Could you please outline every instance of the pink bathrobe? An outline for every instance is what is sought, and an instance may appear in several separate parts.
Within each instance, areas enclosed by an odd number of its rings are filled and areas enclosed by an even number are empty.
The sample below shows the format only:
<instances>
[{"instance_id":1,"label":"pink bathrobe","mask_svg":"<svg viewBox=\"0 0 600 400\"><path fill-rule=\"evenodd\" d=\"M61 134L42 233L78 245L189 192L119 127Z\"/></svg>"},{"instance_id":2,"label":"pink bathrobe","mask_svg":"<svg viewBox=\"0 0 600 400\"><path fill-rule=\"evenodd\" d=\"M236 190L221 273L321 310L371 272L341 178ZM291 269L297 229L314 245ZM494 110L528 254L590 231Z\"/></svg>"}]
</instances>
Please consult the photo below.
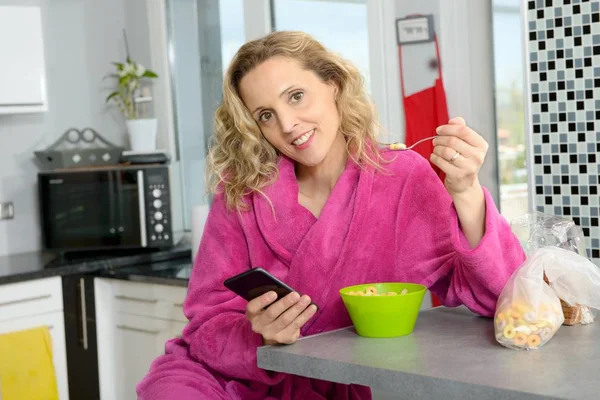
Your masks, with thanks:
<instances>
[{"instance_id":1,"label":"pink bathrobe","mask_svg":"<svg viewBox=\"0 0 600 400\"><path fill-rule=\"evenodd\" d=\"M261 336L253 332L245 314L246 301L227 290L222 283L228 278L256 266L261 266L301 293L309 295L321 308L300 332L305 336L352 325L337 290L348 285L382 281L398 281L425 284L449 308L463 304L477 314L492 317L498 296L511 274L524 260L524 253L505 220L499 214L489 193L485 191L486 209L485 235L476 248L470 247L459 226L457 215L449 195L427 161L413 152L385 152L384 157L392 162L386 165L387 175L370 168L362 169L349 160L318 219L298 203L298 187L293 163L284 157L279 162L280 178L265 191L274 206L275 216L267 201L260 195L249 195L250 212L227 212L222 196L216 196L208 218L190 282L184 310L190 321L180 337L166 343L166 354L154 360L149 372L137 389L141 400L190 399L299 399L370 399L370 389L362 386L338 384L264 370L257 367L256 349L262 344Z\"/></svg>"}]
</instances>

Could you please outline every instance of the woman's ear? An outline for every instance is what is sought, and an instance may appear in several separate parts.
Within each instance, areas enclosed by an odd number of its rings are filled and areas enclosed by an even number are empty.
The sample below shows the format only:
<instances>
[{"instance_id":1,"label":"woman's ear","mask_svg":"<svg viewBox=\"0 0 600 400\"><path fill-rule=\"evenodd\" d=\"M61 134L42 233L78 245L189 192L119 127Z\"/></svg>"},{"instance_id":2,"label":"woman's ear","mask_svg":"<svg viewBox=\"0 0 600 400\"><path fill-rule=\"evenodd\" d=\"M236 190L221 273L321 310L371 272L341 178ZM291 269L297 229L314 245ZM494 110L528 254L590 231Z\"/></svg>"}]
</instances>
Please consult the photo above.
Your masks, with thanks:
<instances>
[{"instance_id":1,"label":"woman's ear","mask_svg":"<svg viewBox=\"0 0 600 400\"><path fill-rule=\"evenodd\" d=\"M333 92L334 100L336 100L337 101L340 90L339 89L339 85L334 81L330 81L329 84L333 88Z\"/></svg>"}]
</instances>

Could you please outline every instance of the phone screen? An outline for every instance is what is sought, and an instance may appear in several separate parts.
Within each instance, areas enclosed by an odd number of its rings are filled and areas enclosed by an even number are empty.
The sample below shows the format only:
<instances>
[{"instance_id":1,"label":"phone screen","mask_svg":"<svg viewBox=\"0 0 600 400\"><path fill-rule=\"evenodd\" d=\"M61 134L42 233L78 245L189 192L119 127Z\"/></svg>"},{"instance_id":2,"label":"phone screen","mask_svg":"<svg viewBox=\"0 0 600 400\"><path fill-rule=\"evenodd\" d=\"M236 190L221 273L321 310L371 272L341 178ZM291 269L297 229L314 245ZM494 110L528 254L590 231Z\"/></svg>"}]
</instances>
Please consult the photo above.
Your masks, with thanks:
<instances>
[{"instance_id":1,"label":"phone screen","mask_svg":"<svg viewBox=\"0 0 600 400\"><path fill-rule=\"evenodd\" d=\"M224 284L227 288L231 290L248 301L260 296L265 293L272 291L276 292L279 299L292 292L294 290L279 280L269 273L261 268L255 268L235 276L226 280Z\"/></svg>"}]
</instances>

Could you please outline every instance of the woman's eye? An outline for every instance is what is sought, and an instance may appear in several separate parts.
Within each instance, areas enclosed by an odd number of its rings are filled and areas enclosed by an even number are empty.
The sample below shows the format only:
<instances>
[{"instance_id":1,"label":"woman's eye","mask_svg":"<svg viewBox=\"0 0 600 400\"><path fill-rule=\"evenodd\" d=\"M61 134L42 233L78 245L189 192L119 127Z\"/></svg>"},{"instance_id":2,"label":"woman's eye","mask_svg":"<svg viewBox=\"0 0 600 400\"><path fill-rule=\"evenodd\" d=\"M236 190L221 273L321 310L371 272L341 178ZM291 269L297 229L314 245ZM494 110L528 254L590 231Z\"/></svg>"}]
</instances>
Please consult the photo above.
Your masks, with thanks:
<instances>
[{"instance_id":1,"label":"woman's eye","mask_svg":"<svg viewBox=\"0 0 600 400\"><path fill-rule=\"evenodd\" d=\"M272 113L270 112L263 112L259 117L259 121L262 122L266 122L272 117Z\"/></svg>"},{"instance_id":2,"label":"woman's eye","mask_svg":"<svg viewBox=\"0 0 600 400\"><path fill-rule=\"evenodd\" d=\"M298 102L299 101L303 98L304 94L303 92L297 92L293 94L292 94L291 98L294 102Z\"/></svg>"}]
</instances>

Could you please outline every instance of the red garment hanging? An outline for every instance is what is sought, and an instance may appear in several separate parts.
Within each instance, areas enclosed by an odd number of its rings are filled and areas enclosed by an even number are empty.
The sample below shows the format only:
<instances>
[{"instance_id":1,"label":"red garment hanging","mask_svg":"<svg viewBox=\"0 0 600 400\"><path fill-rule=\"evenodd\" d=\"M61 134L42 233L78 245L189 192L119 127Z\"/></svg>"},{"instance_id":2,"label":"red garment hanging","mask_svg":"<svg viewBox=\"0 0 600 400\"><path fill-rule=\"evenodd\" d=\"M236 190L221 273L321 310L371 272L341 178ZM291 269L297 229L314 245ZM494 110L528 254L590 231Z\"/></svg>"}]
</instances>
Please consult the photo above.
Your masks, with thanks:
<instances>
[{"instance_id":1,"label":"red garment hanging","mask_svg":"<svg viewBox=\"0 0 600 400\"><path fill-rule=\"evenodd\" d=\"M443 84L441 65L441 60L437 36L434 35L438 72L438 76L434 82L434 86L430 87L405 97L404 75L402 65L402 52L401 45L398 43L398 51L402 96L404 108L405 122L405 144L408 146L423 138L435 135L435 131L438 126L448 123L449 119L445 92ZM433 151L433 145L432 141L427 141L412 149L428 160ZM445 174L436 165L430 164L443 182L445 178ZM435 307L442 305L440 300L433 294L431 294L432 306Z\"/></svg>"},{"instance_id":2,"label":"red garment hanging","mask_svg":"<svg viewBox=\"0 0 600 400\"><path fill-rule=\"evenodd\" d=\"M405 94L404 76L402 64L402 49L400 44L398 44L398 52L403 105L404 105L405 125L405 144L408 146L423 138L435 135L435 131L438 126L448 123L449 119L445 92L443 84L441 65L441 60L438 43L436 35L434 35L434 39L437 61L438 75L433 86L407 96ZM433 145L432 141L427 141L415 147L414 151L420 154L428 160L433 151ZM436 166L431 164L434 169L443 182L446 175Z\"/></svg>"}]
</instances>

